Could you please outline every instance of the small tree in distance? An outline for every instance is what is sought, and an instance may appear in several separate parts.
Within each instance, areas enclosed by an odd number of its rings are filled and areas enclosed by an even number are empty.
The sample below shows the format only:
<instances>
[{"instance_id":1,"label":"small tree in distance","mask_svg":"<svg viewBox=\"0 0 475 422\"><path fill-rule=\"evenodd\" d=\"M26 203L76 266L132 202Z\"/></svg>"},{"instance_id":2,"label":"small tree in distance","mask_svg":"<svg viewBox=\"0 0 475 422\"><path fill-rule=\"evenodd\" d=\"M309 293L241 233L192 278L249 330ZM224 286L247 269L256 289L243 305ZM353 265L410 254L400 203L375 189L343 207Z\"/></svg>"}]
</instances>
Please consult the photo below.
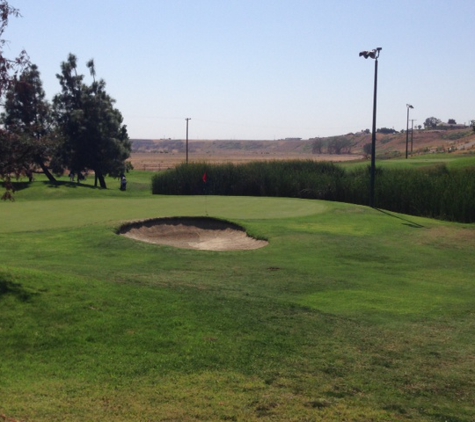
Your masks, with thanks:
<instances>
[{"instance_id":1,"label":"small tree in distance","mask_svg":"<svg viewBox=\"0 0 475 422\"><path fill-rule=\"evenodd\" d=\"M372 143L365 143L363 147L363 151L366 156L366 157L370 157L372 153Z\"/></svg>"},{"instance_id":2,"label":"small tree in distance","mask_svg":"<svg viewBox=\"0 0 475 422\"><path fill-rule=\"evenodd\" d=\"M323 139L315 138L315 139L312 144L312 153L315 154L321 154L323 153L323 149L326 145L326 141Z\"/></svg>"},{"instance_id":3,"label":"small tree in distance","mask_svg":"<svg viewBox=\"0 0 475 422\"><path fill-rule=\"evenodd\" d=\"M327 149L329 154L338 154L336 155L345 154L350 154L351 152L351 148L353 147L353 143L351 140L344 137L331 137L328 142Z\"/></svg>"},{"instance_id":4,"label":"small tree in distance","mask_svg":"<svg viewBox=\"0 0 475 422\"><path fill-rule=\"evenodd\" d=\"M430 117L426 119L423 124L425 129L433 129L437 127L437 125L441 123L441 120L437 118L433 117Z\"/></svg>"}]
</instances>

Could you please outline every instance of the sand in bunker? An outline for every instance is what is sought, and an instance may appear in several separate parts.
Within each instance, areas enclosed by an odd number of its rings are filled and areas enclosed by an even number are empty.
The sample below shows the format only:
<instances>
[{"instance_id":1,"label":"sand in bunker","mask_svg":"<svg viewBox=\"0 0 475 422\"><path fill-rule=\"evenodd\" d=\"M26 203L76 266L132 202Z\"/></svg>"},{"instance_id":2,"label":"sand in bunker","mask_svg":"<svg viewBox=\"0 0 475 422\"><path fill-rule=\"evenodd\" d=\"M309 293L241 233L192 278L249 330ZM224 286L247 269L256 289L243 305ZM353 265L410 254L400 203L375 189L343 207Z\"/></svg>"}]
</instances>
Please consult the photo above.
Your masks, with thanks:
<instances>
[{"instance_id":1,"label":"sand in bunker","mask_svg":"<svg viewBox=\"0 0 475 422\"><path fill-rule=\"evenodd\" d=\"M244 229L234 224L210 218L162 218L132 223L125 225L119 230L119 234L136 240L150 243L170 246L178 248L217 251L246 250L258 249L268 245L267 241L259 240L249 237L244 230Z\"/></svg>"}]
</instances>

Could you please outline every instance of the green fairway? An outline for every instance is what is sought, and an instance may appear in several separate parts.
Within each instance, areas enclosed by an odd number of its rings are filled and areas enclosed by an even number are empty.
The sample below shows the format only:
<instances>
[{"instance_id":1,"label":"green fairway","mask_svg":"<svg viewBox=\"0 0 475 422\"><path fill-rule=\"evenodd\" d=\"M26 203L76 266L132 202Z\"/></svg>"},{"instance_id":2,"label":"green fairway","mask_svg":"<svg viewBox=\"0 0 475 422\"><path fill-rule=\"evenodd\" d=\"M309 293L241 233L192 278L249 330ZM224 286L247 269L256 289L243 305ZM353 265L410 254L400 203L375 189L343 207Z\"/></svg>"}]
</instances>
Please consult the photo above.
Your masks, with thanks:
<instances>
[{"instance_id":1,"label":"green fairway","mask_svg":"<svg viewBox=\"0 0 475 422\"><path fill-rule=\"evenodd\" d=\"M381 159L376 161L376 166L383 168L407 169L423 167L428 167L441 165L445 165L450 169L456 169L470 167L475 167L475 155L471 154L464 155L450 154L427 154L425 155L420 155L410 156L408 159L402 158L386 160ZM350 162L341 163L340 165L346 168L355 168L368 166L370 163L369 161L363 162Z\"/></svg>"},{"instance_id":2,"label":"green fairway","mask_svg":"<svg viewBox=\"0 0 475 422\"><path fill-rule=\"evenodd\" d=\"M16 202L0 203L0 415L19 421L362 421L472 421L475 410L475 279L475 227L397 214L349 204L300 199L202 196L151 196L149 173L130 174L127 192L120 192L111 180L109 190L94 189L89 183L76 187L66 182L52 188L40 180L16 192ZM116 229L125 221L171 216L207 216L230 220L244 227L249 234L269 240L268 247L251 251L212 252L177 249L143 243L116 235Z\"/></svg>"}]
</instances>

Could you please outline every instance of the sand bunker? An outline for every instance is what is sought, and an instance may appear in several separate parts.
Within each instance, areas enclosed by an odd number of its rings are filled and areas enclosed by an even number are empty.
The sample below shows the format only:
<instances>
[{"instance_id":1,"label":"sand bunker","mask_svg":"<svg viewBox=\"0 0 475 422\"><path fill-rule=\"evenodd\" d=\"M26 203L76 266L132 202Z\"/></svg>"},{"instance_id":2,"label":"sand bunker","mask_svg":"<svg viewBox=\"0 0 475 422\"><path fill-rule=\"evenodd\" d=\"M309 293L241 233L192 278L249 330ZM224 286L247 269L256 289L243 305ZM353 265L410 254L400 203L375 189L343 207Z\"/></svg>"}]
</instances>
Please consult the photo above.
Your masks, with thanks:
<instances>
[{"instance_id":1,"label":"sand bunker","mask_svg":"<svg viewBox=\"0 0 475 422\"><path fill-rule=\"evenodd\" d=\"M246 250L251 250L261 248L267 245L267 241L259 240L249 237L246 233L243 228L234 224L211 218L187 218L166 218L149 220L127 224L121 227L119 234L136 240L150 243L170 246L185 249L191 249L217 251Z\"/></svg>"}]
</instances>

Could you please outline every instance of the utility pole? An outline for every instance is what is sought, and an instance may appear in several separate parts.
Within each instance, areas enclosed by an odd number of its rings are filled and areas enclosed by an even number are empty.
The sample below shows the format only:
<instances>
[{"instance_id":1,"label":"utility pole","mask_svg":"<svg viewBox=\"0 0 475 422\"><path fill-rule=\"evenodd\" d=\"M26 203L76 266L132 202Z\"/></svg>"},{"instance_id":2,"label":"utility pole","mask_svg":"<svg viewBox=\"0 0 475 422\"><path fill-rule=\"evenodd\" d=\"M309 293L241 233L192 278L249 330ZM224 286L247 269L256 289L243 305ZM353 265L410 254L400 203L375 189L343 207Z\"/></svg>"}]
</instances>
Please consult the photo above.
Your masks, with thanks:
<instances>
[{"instance_id":1,"label":"utility pole","mask_svg":"<svg viewBox=\"0 0 475 422\"><path fill-rule=\"evenodd\" d=\"M186 164L188 164L188 123L191 118L187 118L185 119L186 121Z\"/></svg>"},{"instance_id":2,"label":"utility pole","mask_svg":"<svg viewBox=\"0 0 475 422\"><path fill-rule=\"evenodd\" d=\"M413 125L414 121L417 121L417 119L411 119L411 156L413 152Z\"/></svg>"}]
</instances>

